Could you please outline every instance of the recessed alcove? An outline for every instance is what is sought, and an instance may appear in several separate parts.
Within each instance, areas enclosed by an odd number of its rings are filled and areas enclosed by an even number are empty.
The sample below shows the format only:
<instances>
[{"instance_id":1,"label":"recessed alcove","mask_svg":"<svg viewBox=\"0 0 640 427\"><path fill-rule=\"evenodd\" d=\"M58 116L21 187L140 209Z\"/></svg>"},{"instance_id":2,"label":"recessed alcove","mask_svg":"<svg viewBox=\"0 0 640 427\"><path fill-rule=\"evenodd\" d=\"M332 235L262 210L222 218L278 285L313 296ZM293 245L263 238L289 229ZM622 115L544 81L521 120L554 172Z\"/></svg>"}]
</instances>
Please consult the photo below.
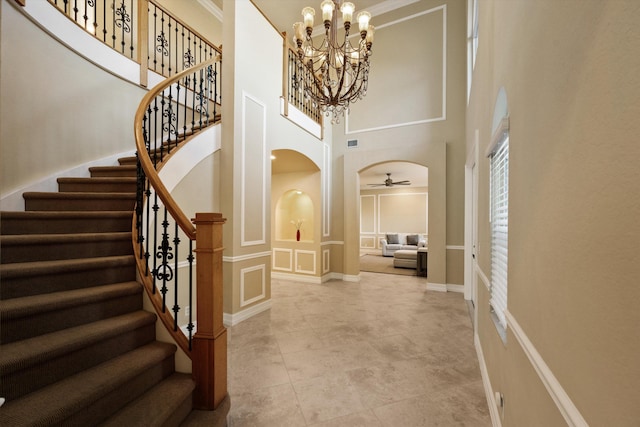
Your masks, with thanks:
<instances>
[{"instance_id":1,"label":"recessed alcove","mask_svg":"<svg viewBox=\"0 0 640 427\"><path fill-rule=\"evenodd\" d=\"M283 241L296 241L296 236L297 226L299 226L300 232L300 241L309 242L314 242L314 206L311 197L306 193L300 190L292 189L285 192L277 201L275 211L275 232L276 240Z\"/></svg>"}]
</instances>

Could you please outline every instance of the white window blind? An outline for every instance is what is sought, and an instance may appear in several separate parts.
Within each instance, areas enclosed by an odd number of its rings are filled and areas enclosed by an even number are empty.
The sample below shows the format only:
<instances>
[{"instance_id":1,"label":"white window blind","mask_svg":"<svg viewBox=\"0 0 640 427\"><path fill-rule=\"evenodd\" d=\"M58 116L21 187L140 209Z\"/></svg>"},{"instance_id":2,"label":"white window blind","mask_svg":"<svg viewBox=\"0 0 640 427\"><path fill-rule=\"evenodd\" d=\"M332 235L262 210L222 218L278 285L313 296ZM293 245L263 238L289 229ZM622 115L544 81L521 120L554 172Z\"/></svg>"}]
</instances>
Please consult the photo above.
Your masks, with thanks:
<instances>
[{"instance_id":1,"label":"white window blind","mask_svg":"<svg viewBox=\"0 0 640 427\"><path fill-rule=\"evenodd\" d=\"M490 304L501 326L506 329L505 311L507 307L507 271L508 249L508 187L509 165L509 139L507 134L497 145L491 157L491 247L491 293Z\"/></svg>"}]
</instances>

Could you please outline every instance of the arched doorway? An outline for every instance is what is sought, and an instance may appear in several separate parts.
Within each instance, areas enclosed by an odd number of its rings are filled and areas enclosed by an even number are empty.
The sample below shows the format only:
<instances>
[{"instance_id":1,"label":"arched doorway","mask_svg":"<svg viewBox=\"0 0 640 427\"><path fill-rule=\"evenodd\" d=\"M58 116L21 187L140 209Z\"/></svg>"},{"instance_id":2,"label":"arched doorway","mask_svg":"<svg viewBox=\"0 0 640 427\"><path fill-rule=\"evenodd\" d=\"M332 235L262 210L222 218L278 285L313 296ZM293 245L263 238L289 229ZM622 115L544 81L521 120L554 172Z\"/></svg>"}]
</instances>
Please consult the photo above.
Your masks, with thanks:
<instances>
[{"instance_id":1,"label":"arched doorway","mask_svg":"<svg viewBox=\"0 0 640 427\"><path fill-rule=\"evenodd\" d=\"M393 161L384 162L369 166L359 171L360 231L359 239L360 259L360 270L379 273L415 275L417 270L404 263L394 263L392 246L387 244L387 237L398 237L398 243L407 249L414 245L427 246L429 225L428 204L428 179L429 171L427 167L411 162Z\"/></svg>"}]
</instances>

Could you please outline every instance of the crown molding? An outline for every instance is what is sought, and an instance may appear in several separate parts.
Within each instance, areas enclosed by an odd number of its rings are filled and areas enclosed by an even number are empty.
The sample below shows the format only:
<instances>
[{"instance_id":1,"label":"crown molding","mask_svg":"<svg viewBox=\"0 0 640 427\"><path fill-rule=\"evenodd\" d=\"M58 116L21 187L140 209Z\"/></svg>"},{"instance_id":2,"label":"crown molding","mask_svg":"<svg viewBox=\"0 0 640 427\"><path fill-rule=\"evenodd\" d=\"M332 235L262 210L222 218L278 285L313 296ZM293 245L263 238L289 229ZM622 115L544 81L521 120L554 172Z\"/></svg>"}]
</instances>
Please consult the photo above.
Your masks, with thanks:
<instances>
[{"instance_id":1,"label":"crown molding","mask_svg":"<svg viewBox=\"0 0 640 427\"><path fill-rule=\"evenodd\" d=\"M223 22L223 11L211 0L197 0L200 5L204 7L204 8L221 22Z\"/></svg>"}]
</instances>

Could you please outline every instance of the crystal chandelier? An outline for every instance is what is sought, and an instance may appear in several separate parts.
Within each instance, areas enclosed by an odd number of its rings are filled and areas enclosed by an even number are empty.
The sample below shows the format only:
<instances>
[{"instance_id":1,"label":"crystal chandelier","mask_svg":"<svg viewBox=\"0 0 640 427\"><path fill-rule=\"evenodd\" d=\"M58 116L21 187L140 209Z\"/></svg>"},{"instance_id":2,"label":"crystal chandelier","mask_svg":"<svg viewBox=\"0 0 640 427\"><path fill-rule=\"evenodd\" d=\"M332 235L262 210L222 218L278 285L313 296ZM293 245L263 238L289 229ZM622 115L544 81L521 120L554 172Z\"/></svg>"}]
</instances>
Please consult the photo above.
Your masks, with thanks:
<instances>
[{"instance_id":1,"label":"crystal chandelier","mask_svg":"<svg viewBox=\"0 0 640 427\"><path fill-rule=\"evenodd\" d=\"M305 97L310 98L314 106L320 107L327 116L332 115L332 123L337 123L351 103L363 98L367 91L371 51L374 33L374 27L368 23L371 16L369 12L363 11L356 16L361 37L353 44L348 40L355 7L353 3L340 0L324 0L321 4L325 33L323 40L318 47L314 46L312 38L315 10L309 6L302 9L303 21L294 24L294 39L300 61L294 83L304 91ZM344 38L338 38L338 9L342 14L344 29Z\"/></svg>"}]
</instances>

